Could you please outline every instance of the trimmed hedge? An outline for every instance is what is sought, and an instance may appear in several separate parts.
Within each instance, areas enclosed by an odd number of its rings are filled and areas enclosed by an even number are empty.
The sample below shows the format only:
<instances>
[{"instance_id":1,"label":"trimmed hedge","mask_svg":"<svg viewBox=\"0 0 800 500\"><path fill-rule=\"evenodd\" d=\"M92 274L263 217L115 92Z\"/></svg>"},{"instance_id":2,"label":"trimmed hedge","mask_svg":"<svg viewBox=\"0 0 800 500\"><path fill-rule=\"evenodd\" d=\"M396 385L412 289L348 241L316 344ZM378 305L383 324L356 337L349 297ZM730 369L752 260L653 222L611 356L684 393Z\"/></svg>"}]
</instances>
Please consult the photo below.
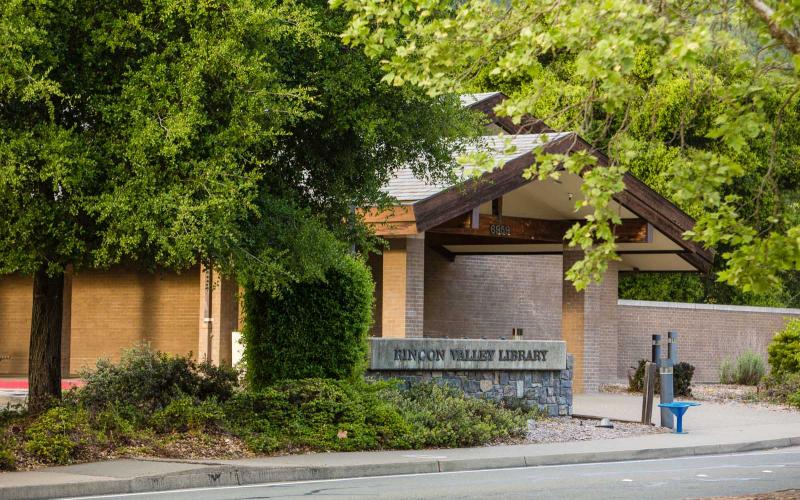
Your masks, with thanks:
<instances>
[{"instance_id":1,"label":"trimmed hedge","mask_svg":"<svg viewBox=\"0 0 800 500\"><path fill-rule=\"evenodd\" d=\"M800 373L800 320L793 320L788 322L785 328L774 337L768 347L768 360L773 374L779 376L783 374Z\"/></svg>"},{"instance_id":2,"label":"trimmed hedge","mask_svg":"<svg viewBox=\"0 0 800 500\"><path fill-rule=\"evenodd\" d=\"M245 290L245 326L243 332L248 381L255 388L262 388L274 382L287 379L320 378L349 379L361 375L366 367L367 337L372 318L373 284L370 272L359 258L347 257L337 267L327 271L325 282L301 282L290 287L278 296L250 289Z\"/></svg>"}]
</instances>

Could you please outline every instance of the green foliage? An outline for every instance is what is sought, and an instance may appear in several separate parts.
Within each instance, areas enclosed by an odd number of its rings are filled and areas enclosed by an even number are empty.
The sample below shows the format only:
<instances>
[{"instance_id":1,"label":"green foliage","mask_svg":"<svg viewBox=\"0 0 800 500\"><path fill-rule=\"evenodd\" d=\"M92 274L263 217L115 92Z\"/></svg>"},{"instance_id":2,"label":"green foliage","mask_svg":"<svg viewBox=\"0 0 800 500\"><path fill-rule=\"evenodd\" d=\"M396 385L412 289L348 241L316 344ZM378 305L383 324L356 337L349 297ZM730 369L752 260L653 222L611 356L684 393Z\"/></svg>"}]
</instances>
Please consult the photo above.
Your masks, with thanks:
<instances>
[{"instance_id":1,"label":"green foliage","mask_svg":"<svg viewBox=\"0 0 800 500\"><path fill-rule=\"evenodd\" d=\"M353 15L341 37L381 63L389 84L419 86L434 95L471 90L506 90L512 97L494 110L518 122L527 114L540 118L560 130L574 130L608 152L613 168L586 170L584 199L593 209L582 229L569 232L571 244L591 250L568 274L579 289L598 277L606 262L619 258L604 226L616 221L606 198L622 189L619 178L627 170L632 170L697 218L697 226L686 235L703 245L719 249L718 280L748 291L763 293L780 286L787 272L800 269L798 205L797 154L800 149L800 77L800 43L795 29L800 12L795 3L785 2L773 13L753 15L757 2L732 3L721 10L716 2L663 3L626 0L591 2L580 0L538 2L475 0L454 3L444 0L331 0L331 4ZM563 156L547 158L544 165L534 165L529 174L553 178L551 165L564 161L565 170L577 172ZM789 36L775 34L777 25Z\"/></svg>"},{"instance_id":2,"label":"green foliage","mask_svg":"<svg viewBox=\"0 0 800 500\"><path fill-rule=\"evenodd\" d=\"M788 322L784 329L773 338L768 347L768 361L771 367L771 372L777 376L785 374L793 374L800 373L800 320L795 319Z\"/></svg>"},{"instance_id":3,"label":"green foliage","mask_svg":"<svg viewBox=\"0 0 800 500\"><path fill-rule=\"evenodd\" d=\"M281 450L303 450L336 451L436 447L477 446L499 439L521 435L526 428L526 419L535 417L537 413L507 408L490 401L469 398L454 389L433 384L421 384L404 391L388 383L370 383L323 379L307 379L281 383L256 391L247 391L236 395L226 406L228 424L234 432L244 437L254 452L269 453Z\"/></svg>"},{"instance_id":4,"label":"green foliage","mask_svg":"<svg viewBox=\"0 0 800 500\"><path fill-rule=\"evenodd\" d=\"M137 428L136 423L145 420L136 409L131 407L123 408L117 404L111 404L98 412L90 415L92 429L96 431L96 436L99 440L117 445L129 443L137 434Z\"/></svg>"},{"instance_id":5,"label":"green foliage","mask_svg":"<svg viewBox=\"0 0 800 500\"><path fill-rule=\"evenodd\" d=\"M192 398L187 396L183 396L172 400L168 405L154 413L151 420L152 426L159 432L197 432L212 428L218 425L225 417L223 410L219 404L213 399L202 401L198 403Z\"/></svg>"},{"instance_id":6,"label":"green foliage","mask_svg":"<svg viewBox=\"0 0 800 500\"><path fill-rule=\"evenodd\" d=\"M475 131L478 125L454 98L435 99L416 89L397 89L382 82L378 64L357 51L348 50L334 34L345 27L346 14L329 12L324 1L287 2L266 0L108 2L85 0L30 2L10 0L0 4L0 214L0 274L46 272L54 276L70 265L76 270L124 264L151 271L161 267L183 270L200 261L235 276L255 289L275 294L294 283L322 280L353 244L375 245L365 228L352 215L352 208L385 204L388 198L379 189L401 165L409 164L421 177L440 178L450 174L459 139ZM52 340L61 336L52 324L46 333ZM35 362L30 370L46 372Z\"/></svg>"},{"instance_id":7,"label":"green foliage","mask_svg":"<svg viewBox=\"0 0 800 500\"><path fill-rule=\"evenodd\" d=\"M720 367L720 383L727 384L758 385L765 374L766 370L766 364L762 357L752 351L748 350L743 353L736 359L735 363L728 359L724 360Z\"/></svg>"},{"instance_id":8,"label":"green foliage","mask_svg":"<svg viewBox=\"0 0 800 500\"><path fill-rule=\"evenodd\" d=\"M413 434L423 447L462 447L479 446L493 440L524 435L527 419L536 417L536 412L517 409L510 409L496 403L476 398L469 398L456 389L446 385L430 383L415 385L405 391L394 391L389 394L391 400L403 416L413 427Z\"/></svg>"},{"instance_id":9,"label":"green foliage","mask_svg":"<svg viewBox=\"0 0 800 500\"><path fill-rule=\"evenodd\" d=\"M719 379L721 384L736 384L736 368L734 362L729 358L724 359L719 368Z\"/></svg>"},{"instance_id":10,"label":"green foliage","mask_svg":"<svg viewBox=\"0 0 800 500\"><path fill-rule=\"evenodd\" d=\"M28 428L25 432L25 450L43 462L62 465L70 462L77 457L85 443L85 436L88 432L88 420L86 411L74 406L56 406L41 414Z\"/></svg>"},{"instance_id":11,"label":"green foliage","mask_svg":"<svg viewBox=\"0 0 800 500\"><path fill-rule=\"evenodd\" d=\"M353 382L327 379L306 379L282 383L255 391L247 391L238 394L225 406L229 424L236 434L241 434L256 453L268 453L283 449L307 449L323 451L341 451L392 448L402 449L412 447L414 443L412 428L402 417L398 410L379 396L387 384L368 384L362 381Z\"/></svg>"},{"instance_id":12,"label":"green foliage","mask_svg":"<svg viewBox=\"0 0 800 500\"><path fill-rule=\"evenodd\" d=\"M99 360L95 369L82 375L87 384L76 394L80 402L89 408L101 411L111 406L132 407L142 411L153 412L168 406L173 399L186 395L196 401L204 401L211 398L223 401L231 397L237 384L237 373L229 368L215 366L207 362L197 363L187 357L173 356L155 351L146 344L124 351L120 363L115 364L105 360Z\"/></svg>"},{"instance_id":13,"label":"green foliage","mask_svg":"<svg viewBox=\"0 0 800 500\"><path fill-rule=\"evenodd\" d=\"M2 435L0 435L0 471L12 471L16 469L16 458L11 440L7 439Z\"/></svg>"},{"instance_id":14,"label":"green foliage","mask_svg":"<svg viewBox=\"0 0 800 500\"><path fill-rule=\"evenodd\" d=\"M759 388L759 392L767 399L783 403L788 402L789 398L793 395L800 392L800 373L788 373L776 374L772 372L764 378Z\"/></svg>"},{"instance_id":15,"label":"green foliage","mask_svg":"<svg viewBox=\"0 0 800 500\"><path fill-rule=\"evenodd\" d=\"M686 362L680 362L673 367L673 390L674 396L691 396L691 382L695 370L694 366ZM637 367L632 376L629 376L629 391L634 392L643 392L644 388L643 386L646 360L640 360ZM656 369L655 394L660 394L660 377Z\"/></svg>"},{"instance_id":16,"label":"green foliage","mask_svg":"<svg viewBox=\"0 0 800 500\"><path fill-rule=\"evenodd\" d=\"M245 292L246 321L243 334L249 381L253 387L260 388L278 380L314 377L353 378L361 374L365 368L368 330L372 319L373 285L369 271L361 260L347 255L336 267L329 270L324 281L301 282L294 285L278 296L250 289Z\"/></svg>"},{"instance_id":17,"label":"green foliage","mask_svg":"<svg viewBox=\"0 0 800 500\"><path fill-rule=\"evenodd\" d=\"M704 302L705 292L701 277L687 273L660 273L656 275L645 273L621 273L619 280L619 298L621 299L695 303Z\"/></svg>"}]
</instances>

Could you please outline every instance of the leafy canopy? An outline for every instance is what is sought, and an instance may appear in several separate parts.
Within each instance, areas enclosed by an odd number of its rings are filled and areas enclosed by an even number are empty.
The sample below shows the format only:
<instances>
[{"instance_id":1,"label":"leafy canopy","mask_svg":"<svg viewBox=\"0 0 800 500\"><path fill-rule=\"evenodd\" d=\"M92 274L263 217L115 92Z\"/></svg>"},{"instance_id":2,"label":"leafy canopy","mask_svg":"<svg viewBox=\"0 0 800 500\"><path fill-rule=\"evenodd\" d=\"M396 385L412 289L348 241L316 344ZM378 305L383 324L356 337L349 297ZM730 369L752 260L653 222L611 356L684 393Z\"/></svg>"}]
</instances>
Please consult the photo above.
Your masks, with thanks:
<instances>
[{"instance_id":1,"label":"leafy canopy","mask_svg":"<svg viewBox=\"0 0 800 500\"><path fill-rule=\"evenodd\" d=\"M287 283L321 278L353 242L366 237L357 224L344 224L354 207L383 201L378 187L399 167L409 162L421 175L443 175L450 170L457 137L468 134L473 125L454 99L433 99L420 90L396 88L381 82L380 67L362 53L346 48L338 36L348 20L344 13L331 14L323 1L225 0L139 0L130 2L9 0L0 5L0 209L0 274L15 272L30 274L44 265L52 275L67 267L105 267L122 262L181 269L201 260L235 272L254 287L276 293Z\"/></svg>"},{"instance_id":2,"label":"leafy canopy","mask_svg":"<svg viewBox=\"0 0 800 500\"><path fill-rule=\"evenodd\" d=\"M455 3L442 0L331 0L353 16L342 38L382 62L386 81L396 85L413 84L434 95L456 92L492 80L517 83L516 92L495 110L519 122L528 113L558 128L575 130L607 150L616 161L611 167L589 169L584 175L582 203L595 209L585 222L569 231L570 244L583 248L586 257L567 273L579 289L600 278L610 259L618 259L609 225L619 221L608 203L612 194L622 190L622 175L657 144L678 148L660 157L666 166L661 183L670 197L697 217L697 225L686 236L710 247L721 248L724 261L717 279L749 291L763 292L780 283L782 272L800 269L800 229L794 185L785 185L796 171L800 46L797 42L800 7L794 2L782 2L775 10L760 1L705 2L609 0L604 2L547 0L542 2L473 0ZM560 176L560 167L577 174L594 165L593 157L546 155L526 173L531 177L550 178ZM738 189L745 181L756 184L748 190Z\"/></svg>"}]
</instances>

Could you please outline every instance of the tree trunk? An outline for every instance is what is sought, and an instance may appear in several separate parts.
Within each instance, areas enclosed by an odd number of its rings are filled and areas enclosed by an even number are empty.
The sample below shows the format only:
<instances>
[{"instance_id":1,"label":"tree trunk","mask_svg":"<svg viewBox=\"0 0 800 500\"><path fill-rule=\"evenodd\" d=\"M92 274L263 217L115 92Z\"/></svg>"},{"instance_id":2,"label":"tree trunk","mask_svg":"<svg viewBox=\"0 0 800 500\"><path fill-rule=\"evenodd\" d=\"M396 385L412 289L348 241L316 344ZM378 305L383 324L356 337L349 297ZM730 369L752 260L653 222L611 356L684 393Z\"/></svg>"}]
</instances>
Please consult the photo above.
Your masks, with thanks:
<instances>
[{"instance_id":1,"label":"tree trunk","mask_svg":"<svg viewBox=\"0 0 800 500\"><path fill-rule=\"evenodd\" d=\"M64 273L60 272L54 276L47 275L47 265L41 265L34 275L32 314L29 359L29 410L38 411L48 406L52 399L61 397L61 344L63 309Z\"/></svg>"}]
</instances>

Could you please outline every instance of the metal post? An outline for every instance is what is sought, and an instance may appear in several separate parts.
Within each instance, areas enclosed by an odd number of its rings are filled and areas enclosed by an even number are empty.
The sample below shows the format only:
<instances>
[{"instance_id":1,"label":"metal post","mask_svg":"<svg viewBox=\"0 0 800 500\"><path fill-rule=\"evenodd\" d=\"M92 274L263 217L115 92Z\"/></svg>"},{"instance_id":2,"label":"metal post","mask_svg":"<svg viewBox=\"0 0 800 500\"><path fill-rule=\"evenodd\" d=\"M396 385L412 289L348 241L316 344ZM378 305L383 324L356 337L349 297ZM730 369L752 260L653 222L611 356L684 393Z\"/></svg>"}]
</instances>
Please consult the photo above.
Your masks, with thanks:
<instances>
[{"instance_id":1,"label":"metal post","mask_svg":"<svg viewBox=\"0 0 800 500\"><path fill-rule=\"evenodd\" d=\"M652 337L652 352L651 361L657 364L660 362L661 352L661 344L660 346L661 339L661 335L653 334Z\"/></svg>"},{"instance_id":2,"label":"metal post","mask_svg":"<svg viewBox=\"0 0 800 500\"><path fill-rule=\"evenodd\" d=\"M668 355L673 364L673 366L678 364L677 341L678 333L671 330L668 334Z\"/></svg>"},{"instance_id":3,"label":"metal post","mask_svg":"<svg viewBox=\"0 0 800 500\"><path fill-rule=\"evenodd\" d=\"M656 364L652 362L646 362L643 383L643 397L642 418L641 422L644 424L651 425L652 419L652 414L654 395L655 380L656 374Z\"/></svg>"},{"instance_id":4,"label":"metal post","mask_svg":"<svg viewBox=\"0 0 800 500\"><path fill-rule=\"evenodd\" d=\"M661 403L673 403L673 364L671 359L662 359L660 365L660 390L661 388L660 399ZM673 416L671 411L667 408L661 408L661 427L673 428Z\"/></svg>"}]
</instances>

